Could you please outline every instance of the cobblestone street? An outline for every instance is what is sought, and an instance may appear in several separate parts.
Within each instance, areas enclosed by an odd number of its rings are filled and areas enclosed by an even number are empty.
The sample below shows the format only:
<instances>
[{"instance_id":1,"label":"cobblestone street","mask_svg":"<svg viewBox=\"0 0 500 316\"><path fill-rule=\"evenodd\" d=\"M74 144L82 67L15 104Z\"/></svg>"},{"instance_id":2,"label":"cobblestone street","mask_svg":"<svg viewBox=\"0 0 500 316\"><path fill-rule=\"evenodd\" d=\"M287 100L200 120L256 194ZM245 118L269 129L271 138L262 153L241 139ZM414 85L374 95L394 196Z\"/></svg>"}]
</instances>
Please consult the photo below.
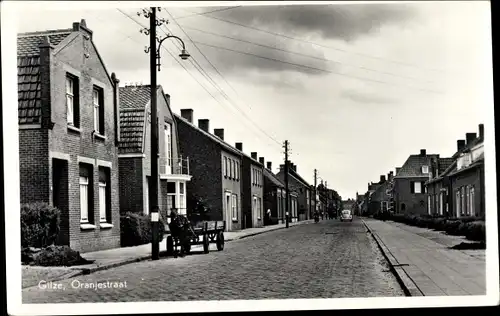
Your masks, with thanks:
<instances>
[{"instance_id":1,"label":"cobblestone street","mask_svg":"<svg viewBox=\"0 0 500 316\"><path fill-rule=\"evenodd\" d=\"M302 298L323 298L400 296L404 295L394 276L390 272L375 243L360 220L355 218L353 222L342 223L336 220L325 220L315 224L301 225L227 243L223 252L213 250L207 255L195 254L182 258L172 258L136 263L84 276L76 277L59 282L61 289L41 289L37 286L23 290L23 303L67 303L90 302L159 301L202 300L267 299ZM107 281L120 283L125 288L88 289L72 287L73 285Z\"/></svg>"}]
</instances>

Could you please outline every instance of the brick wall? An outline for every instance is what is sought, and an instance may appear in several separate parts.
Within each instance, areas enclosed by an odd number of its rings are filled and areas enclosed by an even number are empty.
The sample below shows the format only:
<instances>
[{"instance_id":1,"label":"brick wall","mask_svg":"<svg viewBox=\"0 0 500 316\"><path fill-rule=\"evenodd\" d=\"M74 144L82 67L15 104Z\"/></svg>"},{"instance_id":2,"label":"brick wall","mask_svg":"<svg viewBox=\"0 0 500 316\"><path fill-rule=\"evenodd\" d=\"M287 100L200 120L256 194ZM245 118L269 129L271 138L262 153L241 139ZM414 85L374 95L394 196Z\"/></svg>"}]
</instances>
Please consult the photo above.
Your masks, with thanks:
<instances>
[{"instance_id":1,"label":"brick wall","mask_svg":"<svg viewBox=\"0 0 500 316\"><path fill-rule=\"evenodd\" d=\"M142 184L143 178L143 158L136 157L138 158L119 158L119 176L120 198L120 212L123 214L128 211L136 213L142 213L144 206L144 192Z\"/></svg>"},{"instance_id":2,"label":"brick wall","mask_svg":"<svg viewBox=\"0 0 500 316\"><path fill-rule=\"evenodd\" d=\"M222 182L221 150L219 145L209 139L200 132L195 129L181 119L176 118L179 141L180 154L184 156L189 156L190 162L190 172L193 176L190 182L187 183L187 205L188 209L193 208L192 201L195 196L203 197L210 211L208 215L210 220L224 220L222 197L223 195Z\"/></svg>"},{"instance_id":3,"label":"brick wall","mask_svg":"<svg viewBox=\"0 0 500 316\"><path fill-rule=\"evenodd\" d=\"M424 182L428 180L428 177L416 177L414 178L394 178L394 192L395 205L396 213L415 214L427 214L427 193L411 193L411 181L419 181ZM405 205L405 211L402 210L402 206L403 202ZM422 186L422 191L424 188Z\"/></svg>"},{"instance_id":4,"label":"brick wall","mask_svg":"<svg viewBox=\"0 0 500 316\"><path fill-rule=\"evenodd\" d=\"M115 145L115 127L112 83L91 42L85 40L80 33L76 38L53 56L51 67L51 114L52 120L55 124L53 130L49 132L49 151L71 155L68 166L68 172L70 181L69 188L70 247L83 252L119 247L120 241L118 166L117 149ZM79 174L78 156L86 157L95 161L92 178L97 185L98 181L98 161L103 161L111 163L110 177L111 209L110 215L113 228L100 228L99 224L98 185L93 186L95 229L83 231L80 227ZM67 125L65 91L65 80L67 71L79 78L79 95L80 131L75 131L68 129ZM93 133L94 128L93 115L93 85L97 85L104 90L105 123L104 128L105 139L95 137ZM83 57L86 50L89 54L89 58ZM51 184L51 173L49 173L49 187Z\"/></svg>"},{"instance_id":5,"label":"brick wall","mask_svg":"<svg viewBox=\"0 0 500 316\"><path fill-rule=\"evenodd\" d=\"M453 216L456 216L457 205L456 204L456 192L460 187L470 185L474 186L474 193L475 197L474 204L475 213L479 216L485 216L484 197L484 187L481 181L481 173L484 172L482 168L478 168L476 169L471 169L458 174L451 179L451 187L452 191L450 196L453 207Z\"/></svg>"},{"instance_id":6,"label":"brick wall","mask_svg":"<svg viewBox=\"0 0 500 316\"><path fill-rule=\"evenodd\" d=\"M39 129L21 129L19 132L19 153L20 161L19 165L20 171L20 203L30 203L40 201L49 203L51 199L49 189L49 175L48 134L47 130Z\"/></svg>"}]
</instances>

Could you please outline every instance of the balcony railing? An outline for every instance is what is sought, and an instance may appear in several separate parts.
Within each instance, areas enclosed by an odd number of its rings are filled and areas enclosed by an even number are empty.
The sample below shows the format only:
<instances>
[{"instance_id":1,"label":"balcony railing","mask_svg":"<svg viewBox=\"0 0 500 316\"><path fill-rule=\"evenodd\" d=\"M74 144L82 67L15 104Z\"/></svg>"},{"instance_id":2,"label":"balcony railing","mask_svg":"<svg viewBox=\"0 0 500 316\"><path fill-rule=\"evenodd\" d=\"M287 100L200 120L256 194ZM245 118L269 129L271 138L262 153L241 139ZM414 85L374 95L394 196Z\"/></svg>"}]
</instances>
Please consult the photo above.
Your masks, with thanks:
<instances>
[{"instance_id":1,"label":"balcony railing","mask_svg":"<svg viewBox=\"0 0 500 316\"><path fill-rule=\"evenodd\" d=\"M189 164L189 158L172 158L170 159L162 156L159 160L159 171L160 175L190 175Z\"/></svg>"}]
</instances>

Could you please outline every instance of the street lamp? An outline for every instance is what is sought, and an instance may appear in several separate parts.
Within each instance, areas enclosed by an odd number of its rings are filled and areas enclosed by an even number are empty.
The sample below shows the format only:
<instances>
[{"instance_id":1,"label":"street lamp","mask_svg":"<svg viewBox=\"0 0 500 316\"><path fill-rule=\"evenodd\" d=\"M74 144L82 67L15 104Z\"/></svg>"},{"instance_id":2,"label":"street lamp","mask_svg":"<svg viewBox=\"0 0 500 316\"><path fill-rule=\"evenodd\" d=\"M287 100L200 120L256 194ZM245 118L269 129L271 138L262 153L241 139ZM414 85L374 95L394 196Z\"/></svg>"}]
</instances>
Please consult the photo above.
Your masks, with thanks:
<instances>
[{"instance_id":1,"label":"street lamp","mask_svg":"<svg viewBox=\"0 0 500 316\"><path fill-rule=\"evenodd\" d=\"M152 242L152 260L159 260L159 218L158 195L159 178L158 165L158 158L159 154L158 141L159 136L157 112L157 75L155 66L157 66L159 72L161 67L160 58L160 49L162 44L166 39L171 38L177 39L182 45L182 49L179 57L184 60L188 59L190 56L186 50L185 45L181 38L170 34L160 39L156 37L156 27L168 22L162 19L156 20L156 8L152 6L150 12L143 10L144 14L150 21L150 28L141 30L140 32L150 36L150 46L145 48L145 52L150 54L150 70L151 82L150 86L151 112L151 175L154 180L150 182L151 187L149 198L151 202Z\"/></svg>"}]
</instances>

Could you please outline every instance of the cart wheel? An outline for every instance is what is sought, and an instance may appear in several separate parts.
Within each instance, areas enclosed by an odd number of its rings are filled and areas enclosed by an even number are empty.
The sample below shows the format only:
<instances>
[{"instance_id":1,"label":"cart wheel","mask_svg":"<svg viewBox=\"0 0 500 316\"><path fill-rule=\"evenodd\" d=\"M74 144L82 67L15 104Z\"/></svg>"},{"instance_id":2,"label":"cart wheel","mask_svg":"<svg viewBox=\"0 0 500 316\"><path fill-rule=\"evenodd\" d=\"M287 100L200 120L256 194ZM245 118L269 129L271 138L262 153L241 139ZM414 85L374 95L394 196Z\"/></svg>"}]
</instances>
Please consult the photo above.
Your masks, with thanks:
<instances>
[{"instance_id":1,"label":"cart wheel","mask_svg":"<svg viewBox=\"0 0 500 316\"><path fill-rule=\"evenodd\" d=\"M224 248L224 235L222 231L220 231L217 235L216 243L218 252L219 251L222 251Z\"/></svg>"},{"instance_id":2,"label":"cart wheel","mask_svg":"<svg viewBox=\"0 0 500 316\"><path fill-rule=\"evenodd\" d=\"M203 238L203 249L205 254L209 253L209 246L210 242L209 237L208 235L204 235Z\"/></svg>"},{"instance_id":3,"label":"cart wheel","mask_svg":"<svg viewBox=\"0 0 500 316\"><path fill-rule=\"evenodd\" d=\"M167 252L167 256L169 256L173 255L174 249L173 240L172 236L167 236L166 244Z\"/></svg>"}]
</instances>

